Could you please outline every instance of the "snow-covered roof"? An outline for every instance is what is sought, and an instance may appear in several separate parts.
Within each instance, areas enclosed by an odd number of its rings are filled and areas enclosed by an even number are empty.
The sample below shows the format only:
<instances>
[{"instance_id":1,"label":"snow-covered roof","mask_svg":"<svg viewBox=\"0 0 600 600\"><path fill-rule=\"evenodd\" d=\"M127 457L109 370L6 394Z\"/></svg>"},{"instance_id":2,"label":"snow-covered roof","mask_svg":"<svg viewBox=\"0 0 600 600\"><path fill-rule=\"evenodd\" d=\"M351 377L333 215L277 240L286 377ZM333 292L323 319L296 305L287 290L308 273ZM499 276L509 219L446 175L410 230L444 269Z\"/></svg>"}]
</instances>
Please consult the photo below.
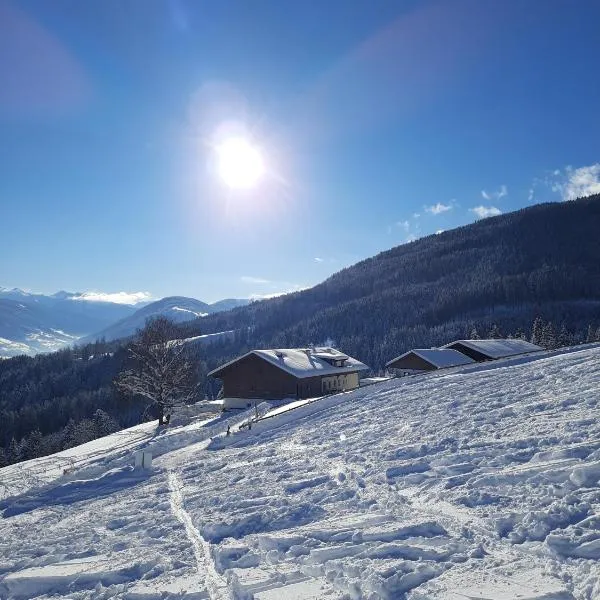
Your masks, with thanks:
<instances>
[{"instance_id":1,"label":"snow-covered roof","mask_svg":"<svg viewBox=\"0 0 600 600\"><path fill-rule=\"evenodd\" d=\"M227 367L253 354L263 359L297 378L304 378L322 375L340 374L368 370L369 366L333 348L320 348L270 349L253 350L225 364L210 372L208 376L218 376ZM344 366L336 366L327 361L339 361L344 360Z\"/></svg>"},{"instance_id":2,"label":"snow-covered roof","mask_svg":"<svg viewBox=\"0 0 600 600\"><path fill-rule=\"evenodd\" d=\"M394 363L409 355L413 354L421 358L437 368L443 368L468 364L474 363L476 361L456 350L448 349L435 349L413 349L395 358L387 363L386 366L390 366Z\"/></svg>"},{"instance_id":3,"label":"snow-covered roof","mask_svg":"<svg viewBox=\"0 0 600 600\"><path fill-rule=\"evenodd\" d=\"M457 340L442 347L448 348L458 344L462 345L494 359L543 350L541 347L521 339L480 339L476 340Z\"/></svg>"}]
</instances>

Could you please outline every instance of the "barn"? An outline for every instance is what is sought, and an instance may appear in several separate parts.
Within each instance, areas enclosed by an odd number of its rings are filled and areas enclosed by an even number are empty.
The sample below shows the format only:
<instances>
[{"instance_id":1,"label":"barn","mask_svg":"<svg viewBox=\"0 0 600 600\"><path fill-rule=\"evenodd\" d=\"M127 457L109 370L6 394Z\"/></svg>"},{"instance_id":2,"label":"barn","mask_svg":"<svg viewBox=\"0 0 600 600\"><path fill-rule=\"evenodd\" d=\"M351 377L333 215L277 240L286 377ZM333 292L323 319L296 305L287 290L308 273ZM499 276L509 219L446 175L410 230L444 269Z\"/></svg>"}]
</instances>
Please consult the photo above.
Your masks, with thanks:
<instances>
[{"instance_id":1,"label":"barn","mask_svg":"<svg viewBox=\"0 0 600 600\"><path fill-rule=\"evenodd\" d=\"M253 350L225 364L210 372L209 376L221 379L223 383L223 395L226 407L245 407L252 404L252 400L259 399L281 400L317 397L330 393L358 388L360 373L369 369L366 365L336 349L328 347L313 348L275 349Z\"/></svg>"},{"instance_id":2,"label":"barn","mask_svg":"<svg viewBox=\"0 0 600 600\"><path fill-rule=\"evenodd\" d=\"M474 363L475 361L459 351L451 349L441 349L433 348L431 349L417 349L411 350L395 358L387 363L385 367L396 369L404 375L427 372L439 369Z\"/></svg>"},{"instance_id":3,"label":"barn","mask_svg":"<svg viewBox=\"0 0 600 600\"><path fill-rule=\"evenodd\" d=\"M520 355L544 350L541 347L521 339L478 339L474 340L458 340L445 345L443 348L455 350L478 362Z\"/></svg>"}]
</instances>

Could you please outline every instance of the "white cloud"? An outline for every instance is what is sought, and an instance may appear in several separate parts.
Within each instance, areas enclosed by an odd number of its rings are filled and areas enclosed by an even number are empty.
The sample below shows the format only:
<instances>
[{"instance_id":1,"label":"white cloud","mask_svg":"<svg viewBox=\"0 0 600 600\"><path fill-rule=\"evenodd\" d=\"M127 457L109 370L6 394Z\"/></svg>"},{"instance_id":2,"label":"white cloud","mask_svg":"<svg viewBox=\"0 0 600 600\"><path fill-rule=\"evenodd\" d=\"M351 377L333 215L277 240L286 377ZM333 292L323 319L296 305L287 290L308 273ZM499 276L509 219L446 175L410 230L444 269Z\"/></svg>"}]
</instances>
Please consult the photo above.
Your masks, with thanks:
<instances>
[{"instance_id":1,"label":"white cloud","mask_svg":"<svg viewBox=\"0 0 600 600\"><path fill-rule=\"evenodd\" d=\"M437 215L449 211L453 208L452 204L445 204L438 202L437 204L430 206L424 206L424 210L434 215Z\"/></svg>"},{"instance_id":2,"label":"white cloud","mask_svg":"<svg viewBox=\"0 0 600 600\"><path fill-rule=\"evenodd\" d=\"M497 191L493 192L488 192L485 190L481 190L481 194L484 199L489 201L492 200L498 200L508 195L507 185L501 185Z\"/></svg>"},{"instance_id":3,"label":"white cloud","mask_svg":"<svg viewBox=\"0 0 600 600\"><path fill-rule=\"evenodd\" d=\"M539 196L540 188L542 191L542 200L548 200L548 198L543 198L547 193L544 188L548 188L555 192L562 194L562 186L564 182L564 177L560 177L560 173L559 169L554 171L549 171L542 177L534 177L528 192L528 201L533 202Z\"/></svg>"},{"instance_id":4,"label":"white cloud","mask_svg":"<svg viewBox=\"0 0 600 600\"><path fill-rule=\"evenodd\" d=\"M315 257L314 260L315 262L320 263L324 262L324 259L319 257Z\"/></svg>"},{"instance_id":5,"label":"white cloud","mask_svg":"<svg viewBox=\"0 0 600 600\"><path fill-rule=\"evenodd\" d=\"M446 230L442 229L436 230L436 235L438 235L444 232Z\"/></svg>"},{"instance_id":6,"label":"white cloud","mask_svg":"<svg viewBox=\"0 0 600 600\"><path fill-rule=\"evenodd\" d=\"M563 200L572 200L578 198L600 193L600 163L596 163L591 165L578 168L567 167L565 174L566 181L562 183L557 191L561 192Z\"/></svg>"},{"instance_id":7,"label":"white cloud","mask_svg":"<svg viewBox=\"0 0 600 600\"><path fill-rule=\"evenodd\" d=\"M134 293L125 292L107 293L90 291L92 292L85 292L79 295L71 297L73 300L82 301L105 302L110 302L120 304L134 305L142 302L146 302L152 300L152 295L147 292L132 292Z\"/></svg>"},{"instance_id":8,"label":"white cloud","mask_svg":"<svg viewBox=\"0 0 600 600\"><path fill-rule=\"evenodd\" d=\"M413 213L413 214L410 220L408 219L395 222L393 225L389 225L387 229L389 235L400 230L405 236L404 240L399 243L407 243L415 240L421 237L421 228L419 220L418 222L419 213Z\"/></svg>"},{"instance_id":9,"label":"white cloud","mask_svg":"<svg viewBox=\"0 0 600 600\"><path fill-rule=\"evenodd\" d=\"M240 279L243 283L254 284L265 284L270 283L270 281L266 279L257 277L249 276L241 276Z\"/></svg>"},{"instance_id":10,"label":"white cloud","mask_svg":"<svg viewBox=\"0 0 600 600\"><path fill-rule=\"evenodd\" d=\"M537 193L537 188L546 188L559 195L565 201L600 193L600 163L595 163L590 165L576 168L567 165L563 170L557 169L547 172L542 178L538 177L534 178L527 198L531 201Z\"/></svg>"},{"instance_id":11,"label":"white cloud","mask_svg":"<svg viewBox=\"0 0 600 600\"><path fill-rule=\"evenodd\" d=\"M481 219L502 214L501 210L493 206L486 207L482 205L476 207L469 209L469 210L477 215L477 217Z\"/></svg>"}]
</instances>

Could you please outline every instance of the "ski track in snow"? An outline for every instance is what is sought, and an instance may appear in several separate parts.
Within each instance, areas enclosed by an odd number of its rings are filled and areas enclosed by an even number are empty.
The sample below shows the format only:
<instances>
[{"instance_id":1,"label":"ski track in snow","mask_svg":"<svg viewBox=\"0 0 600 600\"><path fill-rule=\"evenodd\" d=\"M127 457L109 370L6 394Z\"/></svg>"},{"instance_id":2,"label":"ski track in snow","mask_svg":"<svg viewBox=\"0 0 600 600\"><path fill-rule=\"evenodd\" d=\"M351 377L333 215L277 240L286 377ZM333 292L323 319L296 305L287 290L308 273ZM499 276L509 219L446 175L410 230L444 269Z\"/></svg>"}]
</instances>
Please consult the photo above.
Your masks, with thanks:
<instances>
[{"instance_id":1,"label":"ski track in snow","mask_svg":"<svg viewBox=\"0 0 600 600\"><path fill-rule=\"evenodd\" d=\"M205 585L210 595L210 600L230 600L231 598L226 580L217 573L211 555L210 544L199 534L184 506L184 500L182 491L183 485L180 477L175 472L169 472L168 477L169 488L171 493L170 502L173 513L178 520L183 524L188 538L192 546L196 560L199 574L205 574Z\"/></svg>"},{"instance_id":2,"label":"ski track in snow","mask_svg":"<svg viewBox=\"0 0 600 600\"><path fill-rule=\"evenodd\" d=\"M248 418L249 412L207 423L192 412L174 419L166 432L146 424L63 453L0 470L0 598L12 600L50 599L199 600L475 600L600 600L600 346L389 381L323 400L254 424L251 431L238 431L233 423ZM132 452L140 447L154 453L154 465L151 471L132 471ZM232 436L209 440L226 428L231 422Z\"/></svg>"}]
</instances>

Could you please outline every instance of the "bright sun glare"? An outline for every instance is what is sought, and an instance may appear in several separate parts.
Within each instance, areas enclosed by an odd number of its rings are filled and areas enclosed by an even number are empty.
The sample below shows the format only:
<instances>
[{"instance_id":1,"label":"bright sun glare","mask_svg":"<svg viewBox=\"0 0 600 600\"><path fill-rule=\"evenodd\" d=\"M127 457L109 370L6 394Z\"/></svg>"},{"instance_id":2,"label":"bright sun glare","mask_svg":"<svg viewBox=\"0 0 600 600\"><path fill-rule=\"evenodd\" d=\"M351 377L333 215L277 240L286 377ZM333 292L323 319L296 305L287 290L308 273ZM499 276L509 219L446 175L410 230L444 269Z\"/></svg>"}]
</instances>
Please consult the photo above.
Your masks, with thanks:
<instances>
[{"instance_id":1,"label":"bright sun glare","mask_svg":"<svg viewBox=\"0 0 600 600\"><path fill-rule=\"evenodd\" d=\"M237 137L228 139L219 144L216 149L218 163L217 167L219 175L225 184L231 188L248 189L258 184L266 171L261 151L244 138Z\"/></svg>"}]
</instances>

